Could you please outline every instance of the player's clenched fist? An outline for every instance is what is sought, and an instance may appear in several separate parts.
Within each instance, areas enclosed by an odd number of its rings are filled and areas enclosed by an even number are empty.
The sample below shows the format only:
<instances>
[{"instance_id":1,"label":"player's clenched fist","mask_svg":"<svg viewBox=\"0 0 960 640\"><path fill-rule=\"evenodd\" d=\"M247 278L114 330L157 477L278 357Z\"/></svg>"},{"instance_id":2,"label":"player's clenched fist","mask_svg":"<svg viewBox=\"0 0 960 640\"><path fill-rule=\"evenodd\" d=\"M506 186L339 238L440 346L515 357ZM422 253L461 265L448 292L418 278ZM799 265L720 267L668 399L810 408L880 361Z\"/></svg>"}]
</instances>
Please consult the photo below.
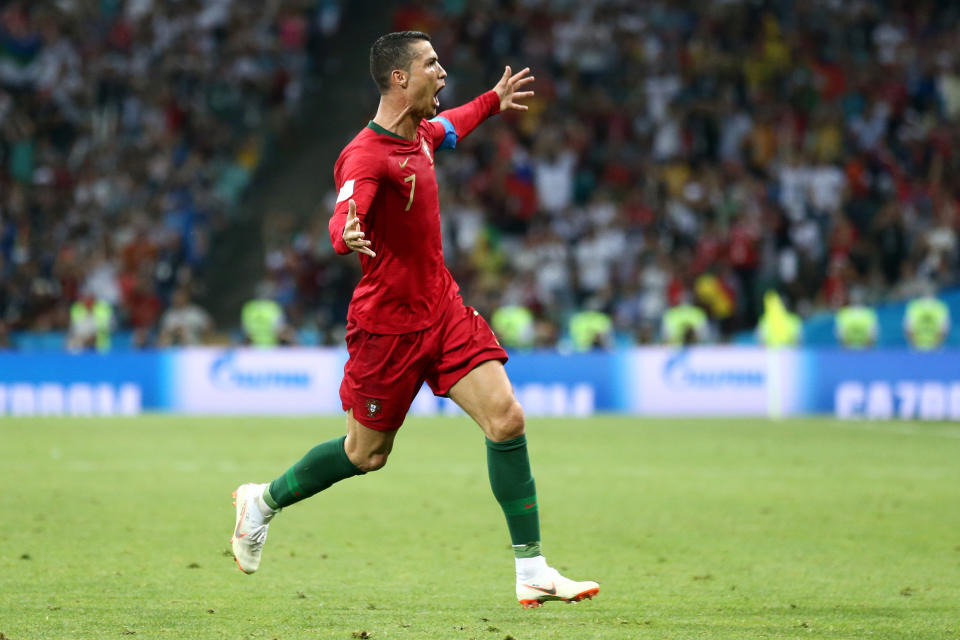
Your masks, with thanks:
<instances>
[{"instance_id":1,"label":"player's clenched fist","mask_svg":"<svg viewBox=\"0 0 960 640\"><path fill-rule=\"evenodd\" d=\"M350 198L348 213L343 235L343 239L348 248L359 253L363 253L371 257L376 257L376 253L370 249L371 242L364 239L364 232L361 230L360 221L357 215L357 210L355 201Z\"/></svg>"}]
</instances>

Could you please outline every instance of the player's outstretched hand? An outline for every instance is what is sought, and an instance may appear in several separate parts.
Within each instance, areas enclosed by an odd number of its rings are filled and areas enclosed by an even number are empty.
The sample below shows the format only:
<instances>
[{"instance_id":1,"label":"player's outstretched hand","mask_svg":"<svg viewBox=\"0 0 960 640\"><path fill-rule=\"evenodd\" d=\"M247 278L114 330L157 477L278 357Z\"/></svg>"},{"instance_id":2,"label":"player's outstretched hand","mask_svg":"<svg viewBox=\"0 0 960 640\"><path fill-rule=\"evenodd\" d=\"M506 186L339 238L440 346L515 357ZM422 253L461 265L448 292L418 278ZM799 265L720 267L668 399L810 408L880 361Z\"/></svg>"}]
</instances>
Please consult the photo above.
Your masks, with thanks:
<instances>
[{"instance_id":1,"label":"player's outstretched hand","mask_svg":"<svg viewBox=\"0 0 960 640\"><path fill-rule=\"evenodd\" d=\"M535 91L520 91L520 89L534 81L534 76L530 75L530 71L528 67L513 75L510 65L506 66L502 77L493 89L500 98L500 110L504 111L508 109L519 110L527 110L529 106L516 102L533 96Z\"/></svg>"},{"instance_id":2,"label":"player's outstretched hand","mask_svg":"<svg viewBox=\"0 0 960 640\"><path fill-rule=\"evenodd\" d=\"M369 247L372 243L364 238L364 233L361 229L360 225L360 221L357 215L357 208L354 200L350 198L347 218L343 233L343 239L348 248L359 253L363 253L371 257L376 257L376 254Z\"/></svg>"}]
</instances>

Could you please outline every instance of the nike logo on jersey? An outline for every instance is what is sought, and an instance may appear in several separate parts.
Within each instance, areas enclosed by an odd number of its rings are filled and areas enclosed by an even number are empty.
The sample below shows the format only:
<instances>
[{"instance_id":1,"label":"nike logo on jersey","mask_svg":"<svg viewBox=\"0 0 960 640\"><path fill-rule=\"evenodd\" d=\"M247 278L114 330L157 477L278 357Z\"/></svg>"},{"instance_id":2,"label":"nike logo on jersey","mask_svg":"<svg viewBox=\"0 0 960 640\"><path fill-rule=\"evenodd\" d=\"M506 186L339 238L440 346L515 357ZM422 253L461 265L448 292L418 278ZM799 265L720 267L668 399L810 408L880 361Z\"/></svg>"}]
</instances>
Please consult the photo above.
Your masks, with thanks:
<instances>
[{"instance_id":1,"label":"nike logo on jersey","mask_svg":"<svg viewBox=\"0 0 960 640\"><path fill-rule=\"evenodd\" d=\"M524 584L525 587L536 590L544 593L548 595L556 595L557 591L555 585L555 583L551 583L551 587L548 589L544 587L534 585Z\"/></svg>"},{"instance_id":2,"label":"nike logo on jersey","mask_svg":"<svg viewBox=\"0 0 960 640\"><path fill-rule=\"evenodd\" d=\"M401 169L405 168L405 167L409 160L409 158L406 158L403 162L399 162L399 165Z\"/></svg>"}]
</instances>

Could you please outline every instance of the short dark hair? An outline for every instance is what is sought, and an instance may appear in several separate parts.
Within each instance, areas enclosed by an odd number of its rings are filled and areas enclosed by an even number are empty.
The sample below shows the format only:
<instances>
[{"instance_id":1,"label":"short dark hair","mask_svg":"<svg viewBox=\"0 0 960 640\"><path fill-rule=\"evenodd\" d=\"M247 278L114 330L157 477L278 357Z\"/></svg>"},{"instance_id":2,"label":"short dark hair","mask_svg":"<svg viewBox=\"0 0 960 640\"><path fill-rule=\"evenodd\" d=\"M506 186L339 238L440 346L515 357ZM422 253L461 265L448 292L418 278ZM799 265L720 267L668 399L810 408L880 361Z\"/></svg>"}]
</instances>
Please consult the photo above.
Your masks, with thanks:
<instances>
[{"instance_id":1,"label":"short dark hair","mask_svg":"<svg viewBox=\"0 0 960 640\"><path fill-rule=\"evenodd\" d=\"M426 33L419 31L401 31L386 34L378 38L371 47L369 62L370 72L381 93L390 90L392 71L396 69L409 70L413 57L410 44L418 40L431 41L430 36Z\"/></svg>"}]
</instances>

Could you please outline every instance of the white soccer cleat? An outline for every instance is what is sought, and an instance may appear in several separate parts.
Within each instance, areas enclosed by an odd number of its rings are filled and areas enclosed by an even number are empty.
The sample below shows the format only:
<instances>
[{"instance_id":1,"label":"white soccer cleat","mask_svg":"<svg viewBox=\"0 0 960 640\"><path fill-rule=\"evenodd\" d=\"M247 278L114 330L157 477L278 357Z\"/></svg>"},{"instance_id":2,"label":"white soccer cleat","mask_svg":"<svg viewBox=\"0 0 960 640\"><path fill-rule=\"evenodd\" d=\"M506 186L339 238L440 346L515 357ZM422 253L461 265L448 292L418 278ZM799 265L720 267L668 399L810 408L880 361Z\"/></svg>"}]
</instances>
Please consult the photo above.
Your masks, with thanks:
<instances>
[{"instance_id":1,"label":"white soccer cleat","mask_svg":"<svg viewBox=\"0 0 960 640\"><path fill-rule=\"evenodd\" d=\"M525 581L517 580L516 591L517 597L521 605L525 608L536 608L548 601L578 602L585 599L591 599L600 592L598 583L593 581L574 581L564 577L555 569L548 567L537 575L534 579Z\"/></svg>"},{"instance_id":2,"label":"white soccer cleat","mask_svg":"<svg viewBox=\"0 0 960 640\"><path fill-rule=\"evenodd\" d=\"M231 541L233 553L237 564L241 571L247 574L252 574L258 569L263 545L266 539L269 522L276 515L276 511L264 515L258 504L258 499L268 485L247 483L240 486L233 494L236 511L236 525Z\"/></svg>"}]
</instances>

